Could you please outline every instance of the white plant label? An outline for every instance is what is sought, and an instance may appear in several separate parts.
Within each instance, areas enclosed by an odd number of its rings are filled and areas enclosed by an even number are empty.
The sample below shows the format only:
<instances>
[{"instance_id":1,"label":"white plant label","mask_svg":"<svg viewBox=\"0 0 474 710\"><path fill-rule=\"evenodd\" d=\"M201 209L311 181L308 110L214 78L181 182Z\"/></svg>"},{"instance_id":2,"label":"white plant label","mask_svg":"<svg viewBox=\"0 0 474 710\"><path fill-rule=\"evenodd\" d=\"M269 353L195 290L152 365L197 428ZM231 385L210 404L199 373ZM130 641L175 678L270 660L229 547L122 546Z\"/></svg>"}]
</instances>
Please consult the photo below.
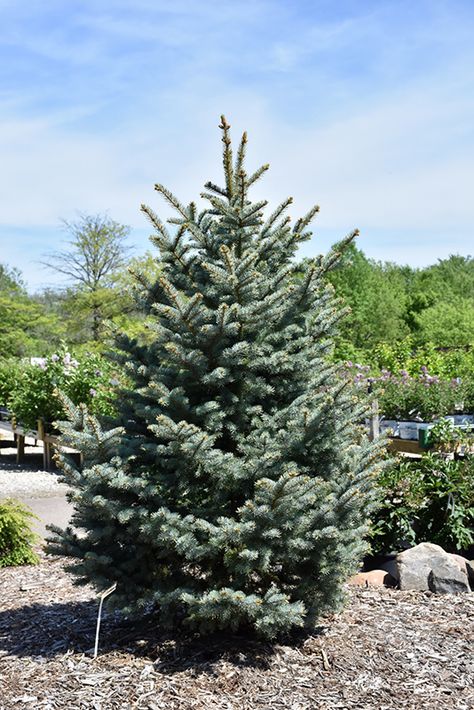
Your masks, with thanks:
<instances>
[{"instance_id":1,"label":"white plant label","mask_svg":"<svg viewBox=\"0 0 474 710\"><path fill-rule=\"evenodd\" d=\"M102 609L103 603L106 597L107 597L115 591L118 583L115 583L99 594L100 598L98 613L95 641L94 652L93 659L97 658L98 652L99 636L101 620Z\"/></svg>"}]
</instances>

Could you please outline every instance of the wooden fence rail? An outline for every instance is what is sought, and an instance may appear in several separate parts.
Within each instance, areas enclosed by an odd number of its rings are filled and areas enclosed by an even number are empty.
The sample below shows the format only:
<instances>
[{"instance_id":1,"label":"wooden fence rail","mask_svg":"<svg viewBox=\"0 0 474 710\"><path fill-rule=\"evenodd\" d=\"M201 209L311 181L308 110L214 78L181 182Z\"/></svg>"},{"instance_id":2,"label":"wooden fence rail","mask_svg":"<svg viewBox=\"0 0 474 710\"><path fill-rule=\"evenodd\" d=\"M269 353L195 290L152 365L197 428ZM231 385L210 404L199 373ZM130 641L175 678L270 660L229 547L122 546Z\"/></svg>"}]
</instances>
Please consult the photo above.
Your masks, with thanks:
<instances>
[{"instance_id":1,"label":"wooden fence rail","mask_svg":"<svg viewBox=\"0 0 474 710\"><path fill-rule=\"evenodd\" d=\"M47 433L44 428L44 421L38 420L37 430L29 430L17 424L13 419L9 421L0 421L0 432L5 432L11 434L15 442L16 448L16 462L19 464L25 461L25 437L32 438L43 443L43 468L47 471L51 470L54 449L59 447L66 452L81 455L75 450L61 445L58 437L52 434Z\"/></svg>"}]
</instances>

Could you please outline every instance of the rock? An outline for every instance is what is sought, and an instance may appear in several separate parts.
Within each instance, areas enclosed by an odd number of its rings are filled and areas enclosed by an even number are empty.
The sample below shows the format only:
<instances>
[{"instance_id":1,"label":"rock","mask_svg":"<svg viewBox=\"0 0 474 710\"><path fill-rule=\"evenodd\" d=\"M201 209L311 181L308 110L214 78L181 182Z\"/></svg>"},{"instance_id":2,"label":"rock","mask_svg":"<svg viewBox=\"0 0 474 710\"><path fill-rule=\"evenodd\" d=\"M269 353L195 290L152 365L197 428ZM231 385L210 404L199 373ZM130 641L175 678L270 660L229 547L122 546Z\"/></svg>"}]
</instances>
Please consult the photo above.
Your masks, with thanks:
<instances>
[{"instance_id":1,"label":"rock","mask_svg":"<svg viewBox=\"0 0 474 710\"><path fill-rule=\"evenodd\" d=\"M348 584L352 586L359 586L363 587L370 586L395 586L396 580L391 575L384 570L377 569L367 572L362 572L355 575L349 579Z\"/></svg>"},{"instance_id":2,"label":"rock","mask_svg":"<svg viewBox=\"0 0 474 710\"><path fill-rule=\"evenodd\" d=\"M428 576L428 584L429 588L432 592L440 594L470 592L467 573L460 568L457 563L448 558L446 560L437 564L435 569L431 570Z\"/></svg>"},{"instance_id":3,"label":"rock","mask_svg":"<svg viewBox=\"0 0 474 710\"><path fill-rule=\"evenodd\" d=\"M394 580L394 581L398 583L398 569L396 559L390 559L378 566L378 569L383 570L391 576Z\"/></svg>"},{"instance_id":4,"label":"rock","mask_svg":"<svg viewBox=\"0 0 474 710\"><path fill-rule=\"evenodd\" d=\"M399 579L399 586L401 590L416 590L446 593L470 592L467 572L461 568L460 561L452 559L451 555L443 550L440 546L430 543L422 543L410 549L398 554L396 559Z\"/></svg>"},{"instance_id":5,"label":"rock","mask_svg":"<svg viewBox=\"0 0 474 710\"><path fill-rule=\"evenodd\" d=\"M470 561L460 555L455 554L451 552L450 556L458 565L460 569L466 573L471 587L474 588L474 561Z\"/></svg>"}]
</instances>

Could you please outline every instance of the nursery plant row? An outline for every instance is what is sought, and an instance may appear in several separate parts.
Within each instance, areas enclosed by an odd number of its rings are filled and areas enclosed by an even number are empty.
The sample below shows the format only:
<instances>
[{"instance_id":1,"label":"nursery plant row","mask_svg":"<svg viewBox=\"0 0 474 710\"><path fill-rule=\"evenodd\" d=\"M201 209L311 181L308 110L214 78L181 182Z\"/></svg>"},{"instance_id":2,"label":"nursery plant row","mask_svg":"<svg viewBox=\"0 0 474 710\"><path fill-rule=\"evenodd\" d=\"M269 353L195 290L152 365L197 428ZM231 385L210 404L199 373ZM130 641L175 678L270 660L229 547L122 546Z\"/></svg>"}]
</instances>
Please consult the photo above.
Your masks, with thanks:
<instances>
[{"instance_id":1,"label":"nursery plant row","mask_svg":"<svg viewBox=\"0 0 474 710\"><path fill-rule=\"evenodd\" d=\"M53 422L64 417L61 404L56 395L58 389L65 393L74 404L85 403L95 415L112 415L114 392L121 378L114 368L110 360L96 353L88 353L74 357L64 348L48 357L25 360L6 360L0 363L0 405L27 429L36 429L38 420L42 419L47 430L52 430ZM357 391L370 392L377 401L380 420L380 430L400 439L424 441L434 421L445 419L457 427L474 426L474 377L452 378L448 379L430 375L426 367L422 366L417 375L409 375L405 369L393 374L389 369L374 374L368 366L346 361L342 370L343 376L351 378Z\"/></svg>"},{"instance_id":2,"label":"nursery plant row","mask_svg":"<svg viewBox=\"0 0 474 710\"><path fill-rule=\"evenodd\" d=\"M467 432L474 428L474 414L459 414L457 415L448 415L430 422L407 420L400 420L381 418L379 425L380 433L386 433L392 437L407 440L418 440L423 448L426 445L430 432L436 424L444 422L460 432Z\"/></svg>"}]
</instances>

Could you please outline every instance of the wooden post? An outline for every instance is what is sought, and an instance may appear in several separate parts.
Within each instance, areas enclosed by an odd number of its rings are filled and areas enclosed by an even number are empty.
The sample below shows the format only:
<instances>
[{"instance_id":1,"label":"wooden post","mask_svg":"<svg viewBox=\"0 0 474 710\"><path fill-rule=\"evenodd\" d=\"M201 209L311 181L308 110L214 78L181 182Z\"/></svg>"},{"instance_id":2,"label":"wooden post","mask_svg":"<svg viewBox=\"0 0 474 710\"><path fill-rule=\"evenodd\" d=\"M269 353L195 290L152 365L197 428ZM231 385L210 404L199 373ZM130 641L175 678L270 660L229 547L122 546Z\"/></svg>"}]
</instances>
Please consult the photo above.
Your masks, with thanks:
<instances>
[{"instance_id":1,"label":"wooden post","mask_svg":"<svg viewBox=\"0 0 474 710\"><path fill-rule=\"evenodd\" d=\"M44 441L44 454L43 452L44 467L46 471L49 471L51 467L51 445L49 441Z\"/></svg>"},{"instance_id":2,"label":"wooden post","mask_svg":"<svg viewBox=\"0 0 474 710\"><path fill-rule=\"evenodd\" d=\"M45 439L44 420L40 418L37 422L37 427L38 439L43 442L43 469L47 471L49 470L49 464L50 456L48 448L48 444Z\"/></svg>"},{"instance_id":3,"label":"wooden post","mask_svg":"<svg viewBox=\"0 0 474 710\"><path fill-rule=\"evenodd\" d=\"M375 398L372 402L371 414L370 423L370 436L371 440L377 439L380 435L380 426L379 415L378 402Z\"/></svg>"},{"instance_id":4,"label":"wooden post","mask_svg":"<svg viewBox=\"0 0 474 710\"><path fill-rule=\"evenodd\" d=\"M25 436L23 435L18 434L17 437L17 450L16 461L18 465L24 461L25 447Z\"/></svg>"},{"instance_id":5,"label":"wooden post","mask_svg":"<svg viewBox=\"0 0 474 710\"><path fill-rule=\"evenodd\" d=\"M42 441L44 434L44 422L40 417L37 421L37 429L35 439L35 446L37 446L38 442L38 441Z\"/></svg>"}]
</instances>

